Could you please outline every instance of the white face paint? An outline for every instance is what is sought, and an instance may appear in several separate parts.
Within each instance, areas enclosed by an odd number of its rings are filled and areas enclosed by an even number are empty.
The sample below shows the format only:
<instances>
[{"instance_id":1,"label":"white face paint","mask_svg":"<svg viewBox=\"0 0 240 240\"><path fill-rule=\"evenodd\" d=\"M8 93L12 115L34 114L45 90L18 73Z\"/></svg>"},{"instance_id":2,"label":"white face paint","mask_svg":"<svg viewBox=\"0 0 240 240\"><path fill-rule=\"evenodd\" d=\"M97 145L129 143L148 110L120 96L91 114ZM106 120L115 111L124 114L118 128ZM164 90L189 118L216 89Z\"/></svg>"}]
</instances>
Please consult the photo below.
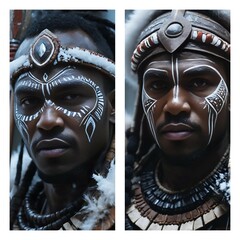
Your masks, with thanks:
<instances>
[{"instance_id":1,"label":"white face paint","mask_svg":"<svg viewBox=\"0 0 240 240\"><path fill-rule=\"evenodd\" d=\"M205 64L200 64L189 68L183 71L184 74L191 70L198 69L202 67L208 68L215 72L219 77L220 80L218 85L214 91L204 98L203 109L208 109L208 120L209 138L208 145L211 141L216 124L218 116L221 111L223 107L227 102L228 96L228 88L224 79L217 69L212 66ZM173 97L172 102L178 102L179 100L180 81L179 76L179 63L178 58L174 58L172 55L171 60L171 72L166 71L168 70L157 68L148 68L146 72L144 72L143 79L144 80L147 74L152 71L156 73L160 72L166 75L166 76L170 75L173 82ZM160 146L157 137L155 129L156 129L154 119L154 113L156 106L157 101L161 100L161 98L154 98L149 95L145 87L145 83L144 81L142 91L142 102L143 108L148 120L151 131L156 142ZM197 60L199 59L185 59L185 61L190 61ZM213 62L207 59L203 59L206 61ZM202 58L198 60L203 60Z\"/></svg>"},{"instance_id":2,"label":"white face paint","mask_svg":"<svg viewBox=\"0 0 240 240\"><path fill-rule=\"evenodd\" d=\"M77 75L74 71L71 75L71 71L75 69L71 67L67 67L57 72L54 76L50 78L45 72L43 75L43 80L39 79L30 72L28 72L20 77L17 81L15 87L15 92L19 91L19 89L26 89L29 91L33 91L40 92L43 97L43 104L33 113L29 114L22 112L21 106L17 106L19 101L15 101L15 116L16 122L21 133L25 135L29 143L29 137L27 123L33 121L39 117L44 110L48 107L52 107L58 111L61 112L68 117L72 118L79 122L79 128L83 125L85 126L85 130L86 136L90 143L95 131L97 122L100 121L103 113L104 105L104 98L101 90L99 86L92 80L83 76L84 75ZM63 85L67 88L68 84L82 84L82 86L87 86L93 90L95 100L94 103L90 106L86 104L80 105L80 108L76 111L74 111L58 104L51 100L51 96L53 91L57 89L57 87Z\"/></svg>"},{"instance_id":3,"label":"white face paint","mask_svg":"<svg viewBox=\"0 0 240 240\"><path fill-rule=\"evenodd\" d=\"M155 126L153 114L154 113L154 109L156 106L157 99L151 98L147 93L145 89L145 87L143 83L142 94L142 103L145 114L147 117L150 129L154 138L158 145L159 145L155 130ZM158 71L162 71L167 72L164 70L154 69L150 68L144 73L143 80L145 76L145 75L148 72L152 70Z\"/></svg>"},{"instance_id":4,"label":"white face paint","mask_svg":"<svg viewBox=\"0 0 240 240\"><path fill-rule=\"evenodd\" d=\"M205 103L204 108L208 108L208 122L209 134L209 138L208 145L211 141L212 137L217 120L218 116L221 111L223 107L227 102L228 96L229 93L228 88L224 79L217 69L211 66L207 65L199 65L192 67L185 70L184 73L187 73L187 71L200 68L200 67L204 67L209 68L214 71L216 72L220 79L220 81L215 91L206 97L205 98Z\"/></svg>"}]
</instances>

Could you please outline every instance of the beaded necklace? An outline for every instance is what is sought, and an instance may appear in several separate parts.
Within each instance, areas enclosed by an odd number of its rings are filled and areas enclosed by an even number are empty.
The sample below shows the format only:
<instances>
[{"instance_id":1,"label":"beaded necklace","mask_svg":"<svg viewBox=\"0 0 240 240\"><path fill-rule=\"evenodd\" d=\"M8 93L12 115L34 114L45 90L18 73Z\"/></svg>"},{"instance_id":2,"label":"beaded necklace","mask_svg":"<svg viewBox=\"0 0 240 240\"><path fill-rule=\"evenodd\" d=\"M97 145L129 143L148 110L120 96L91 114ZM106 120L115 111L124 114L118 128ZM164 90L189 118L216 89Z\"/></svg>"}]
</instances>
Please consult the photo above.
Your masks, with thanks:
<instances>
[{"instance_id":1,"label":"beaded necklace","mask_svg":"<svg viewBox=\"0 0 240 240\"><path fill-rule=\"evenodd\" d=\"M24 203L18 215L18 221L20 229L27 230L51 230L49 229L55 230L59 229L71 216L79 210L79 207L83 202L82 198L75 201L69 206L59 211L49 214L40 214L38 210L42 205L45 199L45 195L43 193L43 183L38 181L35 185L31 186L25 198Z\"/></svg>"},{"instance_id":2,"label":"beaded necklace","mask_svg":"<svg viewBox=\"0 0 240 240\"><path fill-rule=\"evenodd\" d=\"M132 203L127 212L129 219L141 229L178 229L196 229L201 228L214 220L223 216L229 211L229 165L229 147L214 170L204 179L191 189L174 192L169 191L162 186L158 178L159 174L159 162L154 161L147 165L138 178L136 178L133 184L133 188L134 194Z\"/></svg>"}]
</instances>

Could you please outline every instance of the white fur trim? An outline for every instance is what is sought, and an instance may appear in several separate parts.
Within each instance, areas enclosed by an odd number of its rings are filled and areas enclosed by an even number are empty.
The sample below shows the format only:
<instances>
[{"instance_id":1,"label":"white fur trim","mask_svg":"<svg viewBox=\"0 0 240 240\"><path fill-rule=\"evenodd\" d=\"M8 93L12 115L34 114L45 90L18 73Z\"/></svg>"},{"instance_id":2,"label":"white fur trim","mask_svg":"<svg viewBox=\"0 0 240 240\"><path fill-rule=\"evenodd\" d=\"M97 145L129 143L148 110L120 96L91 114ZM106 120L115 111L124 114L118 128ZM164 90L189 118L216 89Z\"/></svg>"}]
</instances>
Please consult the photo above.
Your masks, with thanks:
<instances>
[{"instance_id":1,"label":"white fur trim","mask_svg":"<svg viewBox=\"0 0 240 240\"><path fill-rule=\"evenodd\" d=\"M18 58L14 60L10 63L10 80L12 76L12 75L20 69L24 67L28 68L29 66L30 68L30 63L27 55L23 55Z\"/></svg>"},{"instance_id":2,"label":"white fur trim","mask_svg":"<svg viewBox=\"0 0 240 240\"><path fill-rule=\"evenodd\" d=\"M73 61L77 63L89 63L99 68L104 70L114 77L115 74L115 65L112 61L105 57L94 52L92 52L86 49L82 49L77 47L73 48L68 48L66 49L61 47L57 58L59 62L67 62L72 60Z\"/></svg>"},{"instance_id":3,"label":"white fur trim","mask_svg":"<svg viewBox=\"0 0 240 240\"><path fill-rule=\"evenodd\" d=\"M85 202L86 200L86 204L75 216L74 214L73 218L78 218L78 214L79 216L80 220L82 216L85 216L83 220L80 224L82 230L89 230L93 229L95 225L109 213L109 208L114 206L115 204L115 167L114 160L112 160L110 168L106 178L102 177L104 176L94 174L93 177L96 181L97 189L98 192L99 190L100 196L97 198L91 196L93 195L85 194L84 197Z\"/></svg>"}]
</instances>

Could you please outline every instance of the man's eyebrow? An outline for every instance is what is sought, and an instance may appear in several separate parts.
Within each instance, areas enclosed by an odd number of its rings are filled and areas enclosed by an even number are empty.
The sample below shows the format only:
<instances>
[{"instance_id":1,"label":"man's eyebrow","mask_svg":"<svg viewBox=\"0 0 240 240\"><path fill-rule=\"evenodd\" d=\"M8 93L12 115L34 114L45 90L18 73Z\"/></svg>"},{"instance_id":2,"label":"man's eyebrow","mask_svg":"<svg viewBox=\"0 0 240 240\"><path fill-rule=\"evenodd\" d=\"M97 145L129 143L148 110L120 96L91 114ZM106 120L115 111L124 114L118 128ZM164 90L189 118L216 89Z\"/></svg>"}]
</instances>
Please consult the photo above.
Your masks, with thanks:
<instances>
[{"instance_id":1,"label":"man's eyebrow","mask_svg":"<svg viewBox=\"0 0 240 240\"><path fill-rule=\"evenodd\" d=\"M15 90L13 91L17 92L21 92L38 91L40 88L41 90L41 84L35 82L30 80L31 79L26 79L28 80L23 80L17 81L17 83L15 85Z\"/></svg>"},{"instance_id":2,"label":"man's eyebrow","mask_svg":"<svg viewBox=\"0 0 240 240\"><path fill-rule=\"evenodd\" d=\"M211 63L214 63L212 60L204 58L194 58L190 59L191 58L188 59L184 59L184 61L192 61L190 62L195 61L199 61L197 62L201 61L205 61L203 62L207 61ZM181 61L180 59L179 61Z\"/></svg>"},{"instance_id":3,"label":"man's eyebrow","mask_svg":"<svg viewBox=\"0 0 240 240\"><path fill-rule=\"evenodd\" d=\"M187 59L184 59L184 61L192 61L190 62L195 61L199 61L197 62L202 61L207 61L211 63L214 63L212 60L204 58L191 58ZM149 67L150 66L153 64L159 64L159 62L164 63L168 63L168 65L170 60L156 60L149 63ZM181 61L181 59L178 60Z\"/></svg>"},{"instance_id":4,"label":"man's eyebrow","mask_svg":"<svg viewBox=\"0 0 240 240\"><path fill-rule=\"evenodd\" d=\"M57 87L58 88L65 88L71 86L71 85L74 86L85 84L90 85L95 85L94 81L90 79L88 79L81 75L77 75L77 76L72 75L70 76L66 76L58 78L56 78L53 80L47 83L40 83L35 81L30 78L23 80L25 79L22 79L15 84L15 92L20 91L22 92L37 91L40 89L41 89L46 85L48 85L50 89L53 88Z\"/></svg>"},{"instance_id":5,"label":"man's eyebrow","mask_svg":"<svg viewBox=\"0 0 240 240\"><path fill-rule=\"evenodd\" d=\"M143 79L144 79L146 75L151 74L157 76L164 76L162 75L168 76L168 71L163 69L153 68L149 68L148 70L147 68L147 72L146 70L143 75Z\"/></svg>"},{"instance_id":6,"label":"man's eyebrow","mask_svg":"<svg viewBox=\"0 0 240 240\"><path fill-rule=\"evenodd\" d=\"M94 85L95 83L94 81L85 77L81 75L76 75L78 76L72 75L71 76L67 76L55 79L52 81L48 83L50 88L60 87L75 86L81 85L84 84L90 85Z\"/></svg>"},{"instance_id":7,"label":"man's eyebrow","mask_svg":"<svg viewBox=\"0 0 240 240\"><path fill-rule=\"evenodd\" d=\"M190 74L195 73L197 74L204 73L204 72L209 74L210 73L217 74L221 79L222 77L222 76L217 69L209 65L204 64L200 65L202 64L190 67L182 72L184 73L182 74Z\"/></svg>"}]
</instances>

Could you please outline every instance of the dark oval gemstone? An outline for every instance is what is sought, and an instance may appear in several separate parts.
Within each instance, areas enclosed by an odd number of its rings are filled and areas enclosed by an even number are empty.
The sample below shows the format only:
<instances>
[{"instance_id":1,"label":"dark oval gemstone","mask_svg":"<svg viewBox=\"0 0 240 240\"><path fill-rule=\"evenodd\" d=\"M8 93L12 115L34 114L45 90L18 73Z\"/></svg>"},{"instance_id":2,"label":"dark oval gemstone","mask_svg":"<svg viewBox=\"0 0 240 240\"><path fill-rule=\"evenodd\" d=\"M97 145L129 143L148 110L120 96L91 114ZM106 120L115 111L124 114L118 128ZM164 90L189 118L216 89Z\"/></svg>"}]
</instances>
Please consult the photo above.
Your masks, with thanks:
<instances>
[{"instance_id":1,"label":"dark oval gemstone","mask_svg":"<svg viewBox=\"0 0 240 240\"><path fill-rule=\"evenodd\" d=\"M181 34L183 31L183 26L179 23L173 23L169 25L165 31L165 34L169 37L176 37L180 35L181 35Z\"/></svg>"}]
</instances>

